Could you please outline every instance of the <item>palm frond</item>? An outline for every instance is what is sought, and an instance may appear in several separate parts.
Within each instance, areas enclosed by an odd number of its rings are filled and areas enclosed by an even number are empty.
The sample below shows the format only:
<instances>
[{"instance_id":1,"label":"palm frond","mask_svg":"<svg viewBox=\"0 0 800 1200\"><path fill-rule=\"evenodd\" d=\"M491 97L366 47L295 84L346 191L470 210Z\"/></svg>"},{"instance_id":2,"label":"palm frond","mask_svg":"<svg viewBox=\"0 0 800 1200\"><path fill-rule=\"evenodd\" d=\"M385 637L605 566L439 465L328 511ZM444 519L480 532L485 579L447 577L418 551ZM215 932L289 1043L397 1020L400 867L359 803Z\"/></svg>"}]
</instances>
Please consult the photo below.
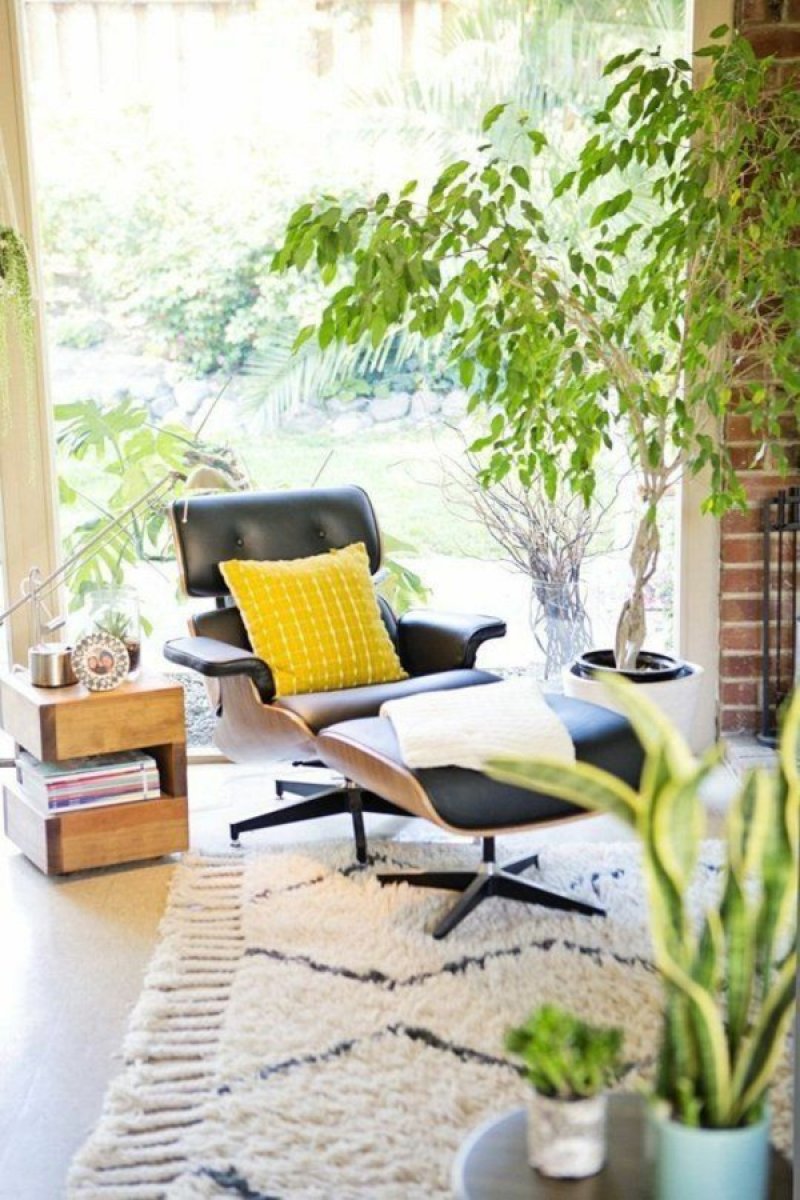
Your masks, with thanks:
<instances>
[{"instance_id":1,"label":"palm frond","mask_svg":"<svg viewBox=\"0 0 800 1200\"><path fill-rule=\"evenodd\" d=\"M297 330L279 329L262 342L247 364L246 402L248 410L259 419L263 429L276 429L288 418L297 414L306 406L319 403L345 380L383 373L390 359L394 366L400 366L414 358L423 364L436 355L440 343L404 329L385 340L376 348L364 340L353 345L334 343L323 350L313 337L295 352L293 348Z\"/></svg>"},{"instance_id":2,"label":"palm frond","mask_svg":"<svg viewBox=\"0 0 800 1200\"><path fill-rule=\"evenodd\" d=\"M486 110L500 101L508 103L512 127L517 113L525 112L534 125L546 125L555 112L574 113L588 109L597 98L603 66L611 54L642 44L679 51L684 38L684 0L631 0L615 6L614 14L605 0L483 0L476 7L457 9L443 27L439 46L440 58L435 72L394 73L377 88L350 92L350 102L359 112L363 137L370 143L398 136L416 146L425 144L441 159L460 157L472 146ZM501 121L492 130L492 139L503 136L505 122Z\"/></svg>"}]
</instances>

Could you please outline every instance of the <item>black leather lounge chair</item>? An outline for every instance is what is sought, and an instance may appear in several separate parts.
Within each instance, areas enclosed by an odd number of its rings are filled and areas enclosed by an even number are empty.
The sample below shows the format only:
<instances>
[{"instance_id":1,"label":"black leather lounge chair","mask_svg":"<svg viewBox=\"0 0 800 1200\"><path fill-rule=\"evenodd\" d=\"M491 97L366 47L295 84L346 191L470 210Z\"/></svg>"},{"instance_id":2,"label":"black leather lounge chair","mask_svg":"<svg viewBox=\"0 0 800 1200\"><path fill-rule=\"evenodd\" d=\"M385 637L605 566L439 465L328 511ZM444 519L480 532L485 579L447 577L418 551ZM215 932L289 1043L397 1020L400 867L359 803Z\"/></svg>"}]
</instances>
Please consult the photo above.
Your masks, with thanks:
<instances>
[{"instance_id":1,"label":"black leather lounge chair","mask_svg":"<svg viewBox=\"0 0 800 1200\"><path fill-rule=\"evenodd\" d=\"M253 655L238 609L234 606L217 564L232 558L266 561L298 559L357 542L365 543L374 575L381 568L381 540L377 520L368 496L358 486L213 495L175 501L170 513L183 588L189 596L210 599L215 607L190 617L191 636L167 642L164 652L169 660L205 676L217 715L215 743L232 761L285 762L320 765L316 745L319 732L330 725L375 716L384 700L420 692L479 685L494 681L496 677L474 667L477 650L484 641L505 635L505 622L492 617L415 611L397 619L384 599L379 598L383 619L409 678L402 681L336 691L277 697L269 665ZM389 800L350 782L338 787L278 780L277 792L305 796L306 800L230 825L234 843L242 832L349 811L352 815L358 861L367 861L363 812L406 813Z\"/></svg>"},{"instance_id":2,"label":"black leather lounge chair","mask_svg":"<svg viewBox=\"0 0 800 1200\"><path fill-rule=\"evenodd\" d=\"M378 875L382 884L406 882L413 885L462 892L458 901L444 914L432 933L437 939L445 936L480 902L491 895L589 915L604 915L604 910L574 897L558 895L519 875L537 860L537 854L500 866L495 861L495 837L587 816L586 811L556 798L499 782L477 771L450 766L412 771L402 760L391 722L381 717L351 721L326 728L317 739L319 758L354 782L410 814L426 819L451 832L482 839L482 861L475 871L395 872ZM546 700L569 729L578 760L606 769L634 787L638 785L645 754L628 720L614 711L576 699L552 694Z\"/></svg>"}]
</instances>

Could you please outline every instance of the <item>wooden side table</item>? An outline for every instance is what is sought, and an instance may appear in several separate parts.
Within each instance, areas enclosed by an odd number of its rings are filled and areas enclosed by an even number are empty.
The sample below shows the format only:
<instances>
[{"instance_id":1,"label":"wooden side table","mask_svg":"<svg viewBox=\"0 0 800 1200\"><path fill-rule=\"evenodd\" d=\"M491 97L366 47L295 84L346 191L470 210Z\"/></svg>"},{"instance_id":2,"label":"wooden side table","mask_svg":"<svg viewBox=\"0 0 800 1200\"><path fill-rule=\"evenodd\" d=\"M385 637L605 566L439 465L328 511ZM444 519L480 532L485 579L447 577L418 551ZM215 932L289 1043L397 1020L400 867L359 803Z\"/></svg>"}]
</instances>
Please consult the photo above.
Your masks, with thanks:
<instances>
[{"instance_id":1,"label":"wooden side table","mask_svg":"<svg viewBox=\"0 0 800 1200\"><path fill-rule=\"evenodd\" d=\"M543 1200L650 1200L652 1191L644 1159L644 1135L645 1105L641 1096L622 1094L609 1097L608 1156L604 1169L594 1176L575 1180L546 1178L530 1167L527 1157L527 1111L521 1107L489 1121L475 1131L462 1145L454 1162L452 1177L453 1193L457 1200ZM772 1149L769 1200L789 1200L792 1195L792 1170L788 1162Z\"/></svg>"},{"instance_id":2,"label":"wooden side table","mask_svg":"<svg viewBox=\"0 0 800 1200\"><path fill-rule=\"evenodd\" d=\"M189 844L185 730L183 690L179 684L154 674L144 674L112 691L91 693L81 685L54 689L32 687L25 672L0 675L0 723L17 744L41 760L58 762L69 758L141 749L157 760L162 794L153 799L95 806L47 815L30 803L17 783L6 784L2 792L5 834L46 874L60 874L155 857L187 849Z\"/></svg>"}]
</instances>

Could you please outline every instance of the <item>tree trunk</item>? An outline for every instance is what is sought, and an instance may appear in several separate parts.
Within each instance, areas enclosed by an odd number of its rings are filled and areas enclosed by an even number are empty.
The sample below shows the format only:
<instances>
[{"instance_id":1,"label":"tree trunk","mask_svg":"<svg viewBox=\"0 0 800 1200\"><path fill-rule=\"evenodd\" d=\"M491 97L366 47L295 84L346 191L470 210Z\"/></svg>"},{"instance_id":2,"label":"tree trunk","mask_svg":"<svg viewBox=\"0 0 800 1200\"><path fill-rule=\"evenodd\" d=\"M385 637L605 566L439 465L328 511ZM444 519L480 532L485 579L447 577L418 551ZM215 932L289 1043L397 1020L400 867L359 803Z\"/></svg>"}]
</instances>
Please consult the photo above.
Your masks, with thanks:
<instances>
[{"instance_id":1,"label":"tree trunk","mask_svg":"<svg viewBox=\"0 0 800 1200\"><path fill-rule=\"evenodd\" d=\"M635 669L646 633L646 619L644 589L654 574L657 564L660 548L660 537L656 521L648 509L640 520L636 533L630 558L630 564L633 574L631 593L624 603L616 631L615 646L615 661L618 669L627 670Z\"/></svg>"}]
</instances>

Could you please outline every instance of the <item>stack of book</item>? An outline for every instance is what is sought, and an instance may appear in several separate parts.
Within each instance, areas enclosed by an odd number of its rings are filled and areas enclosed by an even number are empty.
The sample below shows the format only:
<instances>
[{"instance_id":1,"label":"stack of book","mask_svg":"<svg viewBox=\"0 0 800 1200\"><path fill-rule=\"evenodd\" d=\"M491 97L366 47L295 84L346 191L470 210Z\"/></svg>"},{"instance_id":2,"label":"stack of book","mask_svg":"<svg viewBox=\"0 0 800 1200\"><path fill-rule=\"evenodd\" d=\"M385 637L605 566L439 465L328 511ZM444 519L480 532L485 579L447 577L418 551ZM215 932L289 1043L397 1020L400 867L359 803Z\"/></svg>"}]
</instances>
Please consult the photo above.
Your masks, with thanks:
<instances>
[{"instance_id":1,"label":"stack of book","mask_svg":"<svg viewBox=\"0 0 800 1200\"><path fill-rule=\"evenodd\" d=\"M23 749L16 760L17 777L28 800L43 812L50 813L96 805L110 804L156 798L160 795L160 783L157 765L153 757L140 751L131 751L51 762L40 761Z\"/></svg>"}]
</instances>

